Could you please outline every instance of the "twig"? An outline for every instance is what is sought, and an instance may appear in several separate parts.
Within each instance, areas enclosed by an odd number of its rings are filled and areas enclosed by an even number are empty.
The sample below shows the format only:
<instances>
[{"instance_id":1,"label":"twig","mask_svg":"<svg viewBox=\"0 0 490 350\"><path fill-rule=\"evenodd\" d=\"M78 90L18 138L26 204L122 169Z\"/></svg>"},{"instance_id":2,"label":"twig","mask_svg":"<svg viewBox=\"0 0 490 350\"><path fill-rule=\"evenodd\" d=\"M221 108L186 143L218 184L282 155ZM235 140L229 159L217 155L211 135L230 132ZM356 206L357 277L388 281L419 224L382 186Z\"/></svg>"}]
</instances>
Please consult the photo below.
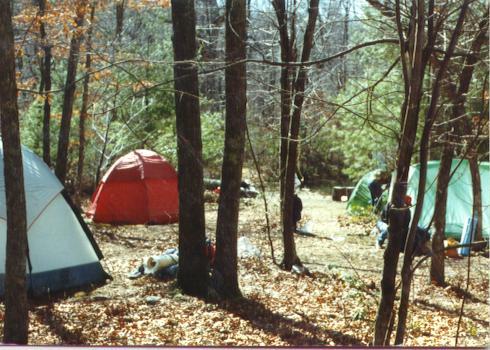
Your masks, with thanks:
<instances>
[{"instance_id":1,"label":"twig","mask_svg":"<svg viewBox=\"0 0 490 350\"><path fill-rule=\"evenodd\" d=\"M453 346L457 347L458 346L458 342L460 327L463 315L465 302L468 294L470 280L471 264L471 249L468 256L467 271L467 278L465 291L461 305L456 333L455 340L455 345ZM474 227L471 227L472 231ZM472 225L473 226L473 222Z\"/></svg>"},{"instance_id":2,"label":"twig","mask_svg":"<svg viewBox=\"0 0 490 350\"><path fill-rule=\"evenodd\" d=\"M274 249L272 240L271 235L270 222L269 218L268 203L266 197L266 191L264 183L262 177L259 163L258 163L252 143L250 137L248 125L249 124L245 123L246 129L246 134L254 164L256 168L259 179L260 187L261 191L261 195L263 199L264 205L267 233L268 238L271 249L271 255L274 265L281 266L277 262L275 258Z\"/></svg>"}]
</instances>

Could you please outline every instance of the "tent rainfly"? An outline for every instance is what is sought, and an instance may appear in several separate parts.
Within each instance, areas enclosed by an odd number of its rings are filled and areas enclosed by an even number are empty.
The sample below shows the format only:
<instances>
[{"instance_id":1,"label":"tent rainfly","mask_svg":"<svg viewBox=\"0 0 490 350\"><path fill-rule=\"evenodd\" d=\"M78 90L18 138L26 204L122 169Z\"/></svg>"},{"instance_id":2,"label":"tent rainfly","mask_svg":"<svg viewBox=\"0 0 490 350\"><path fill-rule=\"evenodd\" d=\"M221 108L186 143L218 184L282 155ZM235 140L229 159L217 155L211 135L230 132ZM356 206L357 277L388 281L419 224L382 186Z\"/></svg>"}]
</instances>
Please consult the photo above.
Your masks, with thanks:
<instances>
[{"instance_id":1,"label":"tent rainfly","mask_svg":"<svg viewBox=\"0 0 490 350\"><path fill-rule=\"evenodd\" d=\"M448 186L448 197L447 201L445 235L456 239L460 239L465 222L472 216L472 208L473 202L471 174L467 160L453 159L451 172L455 172L454 173ZM439 169L440 161L429 161L428 165L424 204L421 217L418 226L427 227L431 221L434 209L437 184L437 177ZM356 186L347 204L347 210L350 214L354 214L371 207L370 200L370 193L368 187L369 183L374 179L377 169L364 175ZM482 189L482 209L483 213L482 230L483 236L488 239L490 232L490 162L480 162L479 166ZM417 196L420 170L420 164L410 166L407 190L407 194L412 197L412 203L415 204Z\"/></svg>"},{"instance_id":2,"label":"tent rainfly","mask_svg":"<svg viewBox=\"0 0 490 350\"><path fill-rule=\"evenodd\" d=\"M43 161L27 148L22 147L23 164L27 222L29 254L32 270L27 272L27 280L30 292L34 295L38 295L78 288L92 284L103 283L109 276L103 269L99 261L103 256L86 224L80 216L74 209L60 182ZM4 295L5 268L6 254L6 236L7 226L3 149L0 144L0 292L0 296Z\"/></svg>"},{"instance_id":3,"label":"tent rainfly","mask_svg":"<svg viewBox=\"0 0 490 350\"><path fill-rule=\"evenodd\" d=\"M135 150L118 159L104 175L93 196L91 205L87 213L95 222L117 224L165 224L178 222L178 182L177 173L169 162L159 154L149 150Z\"/></svg>"},{"instance_id":4,"label":"tent rainfly","mask_svg":"<svg viewBox=\"0 0 490 350\"><path fill-rule=\"evenodd\" d=\"M383 170L377 169L367 173L359 180L351 194L347 203L347 209L348 213L352 214L356 214L364 211L367 209L372 209L371 202L371 194L368 186L375 178L377 173L379 173ZM387 191L383 192L383 198L386 197ZM384 201L387 199L385 198Z\"/></svg>"},{"instance_id":5,"label":"tent rainfly","mask_svg":"<svg viewBox=\"0 0 490 350\"><path fill-rule=\"evenodd\" d=\"M446 213L445 236L460 239L463 228L468 218L472 217L473 205L472 182L468 160L453 159L451 167L451 173L454 173L448 186L448 192ZM419 221L419 226L427 227L431 221L434 211L437 183L437 178L440 162L438 161L428 161L427 178L425 190L424 204L421 217ZM479 166L482 190L482 209L483 213L482 222L482 236L488 239L490 231L490 162L480 162ZM420 171L420 165L417 164L410 167L407 192L413 199L413 204L415 204L417 196ZM414 208L412 206L412 216Z\"/></svg>"}]
</instances>

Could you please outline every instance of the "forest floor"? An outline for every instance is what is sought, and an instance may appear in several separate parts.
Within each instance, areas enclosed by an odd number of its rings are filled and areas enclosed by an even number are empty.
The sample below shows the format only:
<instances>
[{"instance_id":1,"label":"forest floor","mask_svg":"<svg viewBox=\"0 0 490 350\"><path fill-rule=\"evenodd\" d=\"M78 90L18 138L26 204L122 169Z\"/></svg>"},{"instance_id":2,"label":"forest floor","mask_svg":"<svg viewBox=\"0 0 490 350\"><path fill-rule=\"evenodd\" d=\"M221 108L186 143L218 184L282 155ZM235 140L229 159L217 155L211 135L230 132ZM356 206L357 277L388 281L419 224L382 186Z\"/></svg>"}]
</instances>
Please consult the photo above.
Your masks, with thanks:
<instances>
[{"instance_id":1,"label":"forest floor","mask_svg":"<svg viewBox=\"0 0 490 350\"><path fill-rule=\"evenodd\" d=\"M218 346L297 346L368 345L372 338L383 260L383 251L374 247L375 238L371 233L373 222L355 221L345 214L345 203L333 202L330 197L316 191L302 190L300 196L303 201L303 223L308 221L314 236L295 236L299 256L313 276L301 276L281 270L273 264L266 227L262 198L241 200L239 236L246 236L261 252L261 258L239 259L239 277L243 298L226 302L205 301L180 294L174 280L160 280L147 276L132 280L127 277L147 256L159 254L168 248L177 247L177 225L153 226L128 226L90 225L105 256L103 267L114 279L105 285L89 292L81 292L33 305L30 312L30 344ZM454 346L462 302L465 298L464 310L459 329L458 346L486 346L490 345L489 324L489 259L482 254L472 254L470 284L466 286L468 259L446 259L447 288L436 288L428 283L428 260L417 270L411 292L405 345L410 346ZM277 214L270 216L275 259L280 262L282 246ZM206 223L210 238L214 236L217 207L216 203L206 203ZM277 195L268 199L270 213L278 213Z\"/></svg>"}]
</instances>

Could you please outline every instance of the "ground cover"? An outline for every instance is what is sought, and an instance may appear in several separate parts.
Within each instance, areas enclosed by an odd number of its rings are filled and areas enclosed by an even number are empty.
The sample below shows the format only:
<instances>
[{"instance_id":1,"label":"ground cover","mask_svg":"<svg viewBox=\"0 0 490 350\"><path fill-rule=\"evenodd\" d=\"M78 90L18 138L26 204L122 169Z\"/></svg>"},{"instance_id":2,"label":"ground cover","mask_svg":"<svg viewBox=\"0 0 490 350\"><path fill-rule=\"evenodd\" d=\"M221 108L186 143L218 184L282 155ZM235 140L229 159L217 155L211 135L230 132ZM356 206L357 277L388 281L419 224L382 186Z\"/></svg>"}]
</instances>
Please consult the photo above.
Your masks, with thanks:
<instances>
[{"instance_id":1,"label":"ground cover","mask_svg":"<svg viewBox=\"0 0 490 350\"><path fill-rule=\"evenodd\" d=\"M296 236L296 242L299 255L312 274L311 278L280 270L272 263L262 199L242 199L239 235L248 237L261 252L260 258L239 259L240 283L244 299L227 302L207 302L180 294L173 280L160 280L147 276L132 281L126 275L140 264L143 258L177 246L177 226L128 226L90 225L105 256L103 266L113 277L112 281L90 292L81 292L32 304L30 314L30 344L136 345L177 345L254 346L367 345L371 340L379 293L383 251L375 248L374 237L370 233L373 223L369 220L355 220L345 215L345 203L334 202L320 192L301 190L304 208L302 224L308 222L314 236ZM460 324L458 346L485 346L489 344L488 258L479 254L471 257L470 287L466 293L467 259L447 260L448 288L436 288L428 283L428 262L423 263L416 274L412 292L406 346L452 346L456 335L461 303L466 297L463 317ZM272 224L271 235L276 260L280 262L282 246L277 214L277 195L271 195L268 199ZM209 234L213 238L217 207L216 203L206 203L206 217ZM3 303L0 314L3 319Z\"/></svg>"}]
</instances>

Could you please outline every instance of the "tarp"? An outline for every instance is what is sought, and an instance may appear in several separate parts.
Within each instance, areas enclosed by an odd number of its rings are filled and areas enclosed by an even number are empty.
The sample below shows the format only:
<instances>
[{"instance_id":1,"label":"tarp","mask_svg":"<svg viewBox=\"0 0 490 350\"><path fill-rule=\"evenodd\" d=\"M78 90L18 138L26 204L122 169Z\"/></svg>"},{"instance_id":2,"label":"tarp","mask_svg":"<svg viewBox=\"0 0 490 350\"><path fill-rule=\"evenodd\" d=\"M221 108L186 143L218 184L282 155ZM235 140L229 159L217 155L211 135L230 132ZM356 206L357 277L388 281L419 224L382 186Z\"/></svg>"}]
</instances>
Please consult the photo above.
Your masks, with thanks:
<instances>
[{"instance_id":1,"label":"tarp","mask_svg":"<svg viewBox=\"0 0 490 350\"><path fill-rule=\"evenodd\" d=\"M94 222L118 224L166 224L178 221L178 175L172 166L164 157L150 150L135 150L118 159L105 174L93 196L91 206L86 214L92 218Z\"/></svg>"},{"instance_id":2,"label":"tarp","mask_svg":"<svg viewBox=\"0 0 490 350\"><path fill-rule=\"evenodd\" d=\"M446 237L460 238L464 225L468 218L472 216L472 210L473 200L471 175L468 160L453 159L452 163L452 167L451 171L456 170L449 183L446 213L446 222L445 231ZM423 208L419 226L426 227L430 222L432 218L434 209L437 184L437 178L440 161L428 161L427 178ZM484 237L488 238L490 231L490 162L481 162L479 166L482 188L482 208L483 212L482 231ZM413 199L413 205L416 201L420 171L420 165L418 164L410 167L407 192Z\"/></svg>"}]
</instances>

